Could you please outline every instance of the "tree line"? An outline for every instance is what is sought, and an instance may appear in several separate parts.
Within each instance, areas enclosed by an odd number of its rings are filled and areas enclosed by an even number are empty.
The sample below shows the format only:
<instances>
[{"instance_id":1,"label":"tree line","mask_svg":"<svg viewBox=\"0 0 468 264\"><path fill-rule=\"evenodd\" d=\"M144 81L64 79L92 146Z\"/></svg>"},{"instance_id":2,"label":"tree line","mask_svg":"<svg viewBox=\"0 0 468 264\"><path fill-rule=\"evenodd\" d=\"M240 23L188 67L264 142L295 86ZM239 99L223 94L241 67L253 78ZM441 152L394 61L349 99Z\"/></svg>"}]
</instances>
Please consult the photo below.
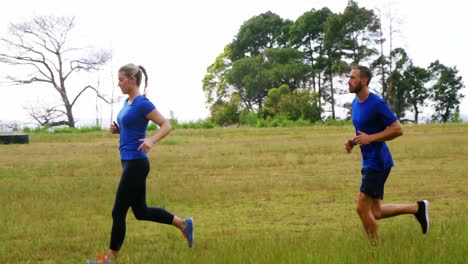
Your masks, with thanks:
<instances>
[{"instance_id":1,"label":"tree line","mask_svg":"<svg viewBox=\"0 0 468 264\"><path fill-rule=\"evenodd\" d=\"M253 17L243 23L231 42L226 45L223 51L208 68L202 82L211 116L209 121L221 125L242 123L246 120L268 120L277 119L313 123L337 119L337 108L347 109L349 118L351 109L350 102L339 102L337 98L339 94L347 93L346 77L352 65L359 64L370 65L375 75L371 88L387 101L400 120L418 122L422 108L431 107L432 121L439 122L459 120L459 108L464 85L456 67L449 67L436 60L425 68L416 66L403 48L393 48L393 25L390 18L389 34L384 34L383 18L372 10L361 7L354 1L350 0L342 13L334 13L327 7L307 11L295 21L284 19L270 11ZM87 91L94 91L97 98L111 104L115 99L100 93L98 85L72 83L70 79L81 72L88 74L99 71L112 58L109 51L77 48L70 45L68 36L75 25L75 17L37 16L28 21L10 24L9 37L1 37L0 63L21 67L21 74L6 77L12 85L42 84L56 91L61 101L58 105L36 105L28 108L29 114L40 126L50 127L60 125L75 127L76 120L73 111L76 102ZM388 52L384 53L384 44L389 46ZM414 116L405 116L409 111Z\"/></svg>"},{"instance_id":2,"label":"tree line","mask_svg":"<svg viewBox=\"0 0 468 264\"><path fill-rule=\"evenodd\" d=\"M203 82L203 87L210 110L212 120L219 125L237 123L247 115L255 114L260 118L268 119L280 116L292 120L304 119L313 122L322 120L326 117L337 119L336 108L342 107L348 110L348 118L351 110L350 102L342 103L337 102L337 95L347 92L347 83L343 82L353 65L362 64L370 66L374 73L373 90L387 101L400 120L417 123L423 107L432 107L432 122L446 122L458 118L460 101L463 97L461 90L464 85L456 67L445 66L436 59L426 68L416 66L403 48L393 48L392 29L395 25L390 24L389 38L384 38L383 18L371 10L358 6L357 2L350 0L342 13L335 13L326 7L318 10L314 9L306 12L295 21L283 19L278 15L269 11L251 18L242 25L231 43L227 44L223 51L207 69ZM390 45L388 55L384 51L384 45ZM407 117L406 112L411 112L413 116Z\"/></svg>"}]
</instances>

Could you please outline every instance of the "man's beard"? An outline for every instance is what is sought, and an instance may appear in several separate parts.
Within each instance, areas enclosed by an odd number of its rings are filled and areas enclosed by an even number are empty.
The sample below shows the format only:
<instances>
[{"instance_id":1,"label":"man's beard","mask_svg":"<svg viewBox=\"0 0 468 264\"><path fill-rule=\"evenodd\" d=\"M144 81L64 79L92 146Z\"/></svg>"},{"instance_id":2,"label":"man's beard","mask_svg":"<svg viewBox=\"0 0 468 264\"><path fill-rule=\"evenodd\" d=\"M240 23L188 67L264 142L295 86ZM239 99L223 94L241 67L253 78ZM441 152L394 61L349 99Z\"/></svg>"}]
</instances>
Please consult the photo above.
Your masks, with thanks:
<instances>
[{"instance_id":1,"label":"man's beard","mask_svg":"<svg viewBox=\"0 0 468 264\"><path fill-rule=\"evenodd\" d=\"M362 86L360 82L354 89L355 90L351 90L350 88L350 92L353 93L357 94L358 93L362 90Z\"/></svg>"}]
</instances>

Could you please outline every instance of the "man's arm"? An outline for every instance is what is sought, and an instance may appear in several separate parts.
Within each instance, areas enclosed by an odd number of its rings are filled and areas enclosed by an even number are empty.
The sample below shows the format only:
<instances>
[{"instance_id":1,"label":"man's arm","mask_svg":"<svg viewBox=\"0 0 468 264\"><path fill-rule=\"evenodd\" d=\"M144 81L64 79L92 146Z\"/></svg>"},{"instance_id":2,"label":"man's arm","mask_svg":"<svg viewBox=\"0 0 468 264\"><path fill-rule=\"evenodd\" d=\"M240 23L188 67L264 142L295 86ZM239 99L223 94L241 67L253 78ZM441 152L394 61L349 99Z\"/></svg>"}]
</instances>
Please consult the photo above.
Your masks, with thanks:
<instances>
[{"instance_id":1,"label":"man's arm","mask_svg":"<svg viewBox=\"0 0 468 264\"><path fill-rule=\"evenodd\" d=\"M377 142L386 141L392 140L398 137L403 135L403 129L399 121L400 120L397 120L389 126L383 131L378 133L369 135L363 132L358 130L358 135L353 138L353 140L356 144L360 145L364 145L369 144L373 142Z\"/></svg>"}]
</instances>

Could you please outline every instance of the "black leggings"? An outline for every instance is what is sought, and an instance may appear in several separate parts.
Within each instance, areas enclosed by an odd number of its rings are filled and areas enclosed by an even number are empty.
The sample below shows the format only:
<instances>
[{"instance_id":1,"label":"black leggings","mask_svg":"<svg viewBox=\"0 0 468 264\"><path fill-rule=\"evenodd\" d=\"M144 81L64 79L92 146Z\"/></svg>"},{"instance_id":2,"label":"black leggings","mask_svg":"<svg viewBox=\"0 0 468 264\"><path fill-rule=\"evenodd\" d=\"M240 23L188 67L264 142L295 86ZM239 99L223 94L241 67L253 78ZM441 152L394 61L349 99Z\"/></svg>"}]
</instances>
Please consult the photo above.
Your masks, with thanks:
<instances>
[{"instance_id":1,"label":"black leggings","mask_svg":"<svg viewBox=\"0 0 468 264\"><path fill-rule=\"evenodd\" d=\"M146 180L150 167L148 159L131 160L122 160L122 174L116 195L114 206L112 212L113 223L112 227L110 245L110 250L118 251L123 243L126 231L126 217L129 207L132 207L133 215L139 220L144 220L167 224L172 224L174 217L175 216L161 208L148 207L146 203Z\"/></svg>"}]
</instances>

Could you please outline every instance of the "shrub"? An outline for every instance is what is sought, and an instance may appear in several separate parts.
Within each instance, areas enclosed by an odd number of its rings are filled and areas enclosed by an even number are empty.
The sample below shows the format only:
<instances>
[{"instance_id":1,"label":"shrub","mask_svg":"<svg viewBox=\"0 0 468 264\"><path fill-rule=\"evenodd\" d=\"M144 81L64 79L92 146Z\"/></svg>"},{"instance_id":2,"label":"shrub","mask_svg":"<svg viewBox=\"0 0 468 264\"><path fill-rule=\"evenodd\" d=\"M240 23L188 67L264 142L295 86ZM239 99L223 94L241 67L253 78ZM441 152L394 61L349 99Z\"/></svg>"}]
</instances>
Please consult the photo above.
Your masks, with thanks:
<instances>
[{"instance_id":1,"label":"shrub","mask_svg":"<svg viewBox=\"0 0 468 264\"><path fill-rule=\"evenodd\" d=\"M330 117L325 120L325 125L330 126L341 126L353 124L351 120L346 120L334 119Z\"/></svg>"},{"instance_id":2,"label":"shrub","mask_svg":"<svg viewBox=\"0 0 468 264\"><path fill-rule=\"evenodd\" d=\"M239 124L241 125L255 127L253 126L257 126L257 123L259 119L258 114L257 114L253 112L242 111L239 117Z\"/></svg>"}]
</instances>

